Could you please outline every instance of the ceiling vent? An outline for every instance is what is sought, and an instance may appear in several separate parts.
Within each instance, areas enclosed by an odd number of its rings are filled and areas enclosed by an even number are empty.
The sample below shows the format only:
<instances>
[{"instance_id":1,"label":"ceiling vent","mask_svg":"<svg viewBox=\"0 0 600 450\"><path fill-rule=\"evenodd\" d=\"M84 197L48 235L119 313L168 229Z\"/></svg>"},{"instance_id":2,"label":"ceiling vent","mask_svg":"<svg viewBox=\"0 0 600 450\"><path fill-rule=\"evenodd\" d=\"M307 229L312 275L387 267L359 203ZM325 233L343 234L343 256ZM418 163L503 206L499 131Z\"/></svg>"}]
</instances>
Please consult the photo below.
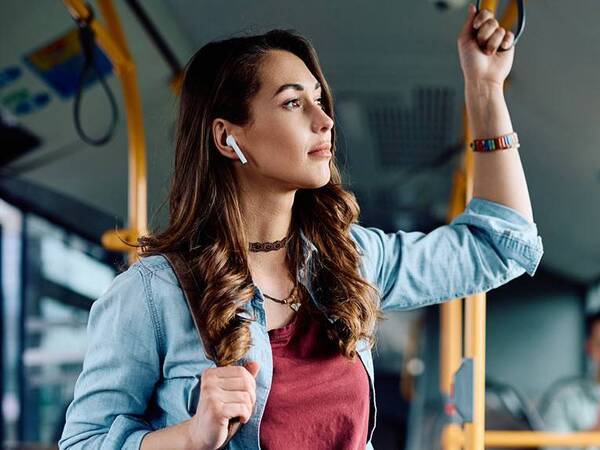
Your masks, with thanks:
<instances>
[{"instance_id":1,"label":"ceiling vent","mask_svg":"<svg viewBox=\"0 0 600 450\"><path fill-rule=\"evenodd\" d=\"M373 134L379 157L380 164L384 167L396 167L409 168L435 165L437 161L448 153L448 149L456 146L457 139L455 121L456 117L455 102L455 91L451 87L417 87L412 92L412 101L409 107L397 97L377 98L376 102L369 100L365 105L369 127Z\"/></svg>"}]
</instances>

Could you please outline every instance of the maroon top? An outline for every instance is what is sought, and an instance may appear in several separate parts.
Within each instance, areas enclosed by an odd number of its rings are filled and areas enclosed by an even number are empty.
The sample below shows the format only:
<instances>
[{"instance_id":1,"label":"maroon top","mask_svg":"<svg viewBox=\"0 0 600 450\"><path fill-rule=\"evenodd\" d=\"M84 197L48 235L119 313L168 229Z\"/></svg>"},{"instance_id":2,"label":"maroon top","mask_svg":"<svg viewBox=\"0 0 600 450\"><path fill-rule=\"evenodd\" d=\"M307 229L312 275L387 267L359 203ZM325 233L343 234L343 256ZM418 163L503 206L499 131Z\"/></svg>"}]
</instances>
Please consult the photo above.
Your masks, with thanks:
<instances>
[{"instance_id":1,"label":"maroon top","mask_svg":"<svg viewBox=\"0 0 600 450\"><path fill-rule=\"evenodd\" d=\"M263 449L310 450L365 450L367 437L370 401L370 387L367 373L359 357L353 363L341 355L338 350L329 344L324 330L316 320L296 314L292 322L283 327L269 331L273 357L273 382L260 427L260 444Z\"/></svg>"}]
</instances>

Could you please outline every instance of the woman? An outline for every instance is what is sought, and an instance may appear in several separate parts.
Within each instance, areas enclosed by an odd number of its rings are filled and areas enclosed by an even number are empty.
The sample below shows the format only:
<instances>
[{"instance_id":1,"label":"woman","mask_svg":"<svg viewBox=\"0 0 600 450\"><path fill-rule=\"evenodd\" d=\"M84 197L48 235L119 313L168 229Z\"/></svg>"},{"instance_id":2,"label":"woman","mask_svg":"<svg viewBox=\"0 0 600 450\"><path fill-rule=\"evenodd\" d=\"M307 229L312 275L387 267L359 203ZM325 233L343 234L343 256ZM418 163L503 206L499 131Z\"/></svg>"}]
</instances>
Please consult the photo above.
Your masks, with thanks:
<instances>
[{"instance_id":1,"label":"woman","mask_svg":"<svg viewBox=\"0 0 600 450\"><path fill-rule=\"evenodd\" d=\"M370 448L376 414L371 351L375 324L385 311L415 308L492 289L526 272L533 276L543 251L532 214L525 178L516 148L475 154L474 198L460 217L428 234L399 232L388 234L358 225L358 209L354 197L343 189L336 164L333 101L313 48L303 37L277 29L264 35L213 42L200 49L188 65L182 89L169 227L163 233L141 239L145 257L116 278L106 293L92 305L89 322L89 348L60 444L61 449L97 448L112 449L216 449L226 441L228 420L239 416L244 424L227 447L234 449L359 449ZM513 131L501 88L513 62L513 50L497 53L499 46L509 49L514 36L499 27L489 11L476 12L472 5L458 44L472 129L477 139L503 136ZM199 340L187 306L172 269L161 253L182 251L203 288L199 326L209 340L205 348ZM215 350L215 362L206 357Z\"/></svg>"}]
</instances>

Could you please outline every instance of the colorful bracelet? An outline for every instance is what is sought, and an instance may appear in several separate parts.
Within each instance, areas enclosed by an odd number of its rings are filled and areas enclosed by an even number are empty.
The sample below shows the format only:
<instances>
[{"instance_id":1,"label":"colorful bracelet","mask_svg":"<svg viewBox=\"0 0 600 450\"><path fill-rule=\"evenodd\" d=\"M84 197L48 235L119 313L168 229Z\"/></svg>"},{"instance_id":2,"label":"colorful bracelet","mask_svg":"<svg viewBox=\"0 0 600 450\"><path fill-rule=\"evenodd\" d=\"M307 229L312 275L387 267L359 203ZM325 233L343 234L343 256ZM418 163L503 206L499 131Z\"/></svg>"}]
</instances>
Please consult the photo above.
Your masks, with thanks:
<instances>
[{"instance_id":1,"label":"colorful bracelet","mask_svg":"<svg viewBox=\"0 0 600 450\"><path fill-rule=\"evenodd\" d=\"M470 146L474 151L479 152L488 152L505 149L515 148L519 148L520 145L517 133L514 132L503 136L487 139L477 139L472 142Z\"/></svg>"}]
</instances>

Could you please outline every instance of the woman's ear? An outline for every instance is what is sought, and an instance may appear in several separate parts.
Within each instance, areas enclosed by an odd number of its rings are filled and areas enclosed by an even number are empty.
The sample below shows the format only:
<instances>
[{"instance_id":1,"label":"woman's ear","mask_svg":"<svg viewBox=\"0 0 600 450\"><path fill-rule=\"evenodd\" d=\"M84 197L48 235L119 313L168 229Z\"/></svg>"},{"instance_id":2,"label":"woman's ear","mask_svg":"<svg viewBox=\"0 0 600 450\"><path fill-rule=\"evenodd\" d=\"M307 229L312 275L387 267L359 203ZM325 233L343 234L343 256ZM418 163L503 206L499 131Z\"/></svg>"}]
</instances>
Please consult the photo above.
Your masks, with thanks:
<instances>
[{"instance_id":1,"label":"woman's ear","mask_svg":"<svg viewBox=\"0 0 600 450\"><path fill-rule=\"evenodd\" d=\"M237 143L233 135L229 134L228 136L227 134L226 142L229 146L233 148L238 157L242 163L246 165L247 161L243 153Z\"/></svg>"},{"instance_id":2,"label":"woman's ear","mask_svg":"<svg viewBox=\"0 0 600 450\"><path fill-rule=\"evenodd\" d=\"M213 141L218 151L224 156L230 159L238 159L238 158L234 150L226 141L227 137L229 133L233 128L230 123L223 119L218 118L213 121L212 125L212 129Z\"/></svg>"}]
</instances>

